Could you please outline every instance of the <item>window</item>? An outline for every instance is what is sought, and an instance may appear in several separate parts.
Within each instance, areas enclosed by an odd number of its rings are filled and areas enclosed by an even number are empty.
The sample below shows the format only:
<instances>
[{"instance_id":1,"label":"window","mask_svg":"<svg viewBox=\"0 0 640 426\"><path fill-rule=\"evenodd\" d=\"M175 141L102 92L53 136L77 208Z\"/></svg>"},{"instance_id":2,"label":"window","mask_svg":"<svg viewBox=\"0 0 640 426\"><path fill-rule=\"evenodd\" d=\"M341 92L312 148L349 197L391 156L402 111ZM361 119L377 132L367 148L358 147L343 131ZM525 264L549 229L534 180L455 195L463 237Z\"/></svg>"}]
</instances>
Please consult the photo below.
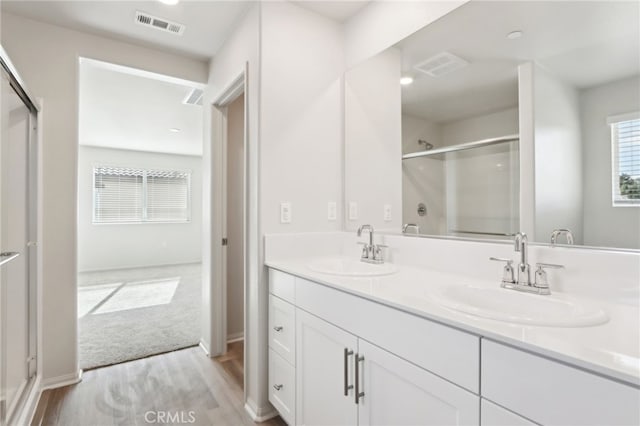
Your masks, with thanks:
<instances>
[{"instance_id":1,"label":"window","mask_svg":"<svg viewBox=\"0 0 640 426\"><path fill-rule=\"evenodd\" d=\"M627 114L608 118L608 123L611 127L612 153L612 167L613 175L612 179L613 189L613 206L640 206L640 112Z\"/></svg>"},{"instance_id":2,"label":"window","mask_svg":"<svg viewBox=\"0 0 640 426\"><path fill-rule=\"evenodd\" d=\"M190 172L170 170L153 170L100 166L93 169L94 178L93 217L93 223L131 223L154 222L188 222L190 218Z\"/></svg>"}]
</instances>

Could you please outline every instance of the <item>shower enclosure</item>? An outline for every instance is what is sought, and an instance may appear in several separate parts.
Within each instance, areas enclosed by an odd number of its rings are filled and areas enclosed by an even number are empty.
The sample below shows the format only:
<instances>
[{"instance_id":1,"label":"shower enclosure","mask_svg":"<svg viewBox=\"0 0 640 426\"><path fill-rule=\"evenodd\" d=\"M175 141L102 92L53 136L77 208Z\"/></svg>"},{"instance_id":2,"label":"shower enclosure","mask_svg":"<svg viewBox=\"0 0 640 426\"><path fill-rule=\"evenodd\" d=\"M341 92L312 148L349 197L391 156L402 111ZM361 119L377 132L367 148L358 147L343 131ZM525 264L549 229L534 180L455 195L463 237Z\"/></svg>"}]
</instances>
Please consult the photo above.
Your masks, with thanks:
<instances>
[{"instance_id":1,"label":"shower enclosure","mask_svg":"<svg viewBox=\"0 0 640 426\"><path fill-rule=\"evenodd\" d=\"M36 253L37 219L36 212L37 198L36 194L37 158L36 120L38 111L3 49L0 47L1 76L0 103L1 126L0 137L0 425L19 423L24 420L19 417L32 390L37 372L36 349L37 314L36 309Z\"/></svg>"},{"instance_id":2,"label":"shower enclosure","mask_svg":"<svg viewBox=\"0 0 640 426\"><path fill-rule=\"evenodd\" d=\"M403 212L404 222L418 225L421 233L427 234L490 239L504 239L512 236L519 230L519 136L515 134L470 142L444 146L434 149L433 145L424 150L403 154Z\"/></svg>"}]
</instances>

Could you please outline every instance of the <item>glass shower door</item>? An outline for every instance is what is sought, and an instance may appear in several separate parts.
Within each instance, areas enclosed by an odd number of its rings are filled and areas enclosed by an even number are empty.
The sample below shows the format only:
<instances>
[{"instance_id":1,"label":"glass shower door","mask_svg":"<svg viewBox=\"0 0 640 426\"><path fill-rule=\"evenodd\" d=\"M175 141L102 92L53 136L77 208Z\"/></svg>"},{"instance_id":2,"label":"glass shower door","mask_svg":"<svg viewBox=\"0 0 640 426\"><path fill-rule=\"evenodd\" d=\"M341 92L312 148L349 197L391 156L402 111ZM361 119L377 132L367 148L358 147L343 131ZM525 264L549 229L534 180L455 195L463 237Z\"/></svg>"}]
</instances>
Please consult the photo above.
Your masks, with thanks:
<instances>
[{"instance_id":1,"label":"glass shower door","mask_svg":"<svg viewBox=\"0 0 640 426\"><path fill-rule=\"evenodd\" d=\"M9 424L29 391L36 371L35 354L35 284L32 261L35 257L34 244L28 243L34 230L34 209L29 207L34 204L30 198L33 192L30 187L30 159L33 154L33 125L34 115L12 87L6 74L2 72L1 102L0 165L0 331L1 338L0 355L0 424Z\"/></svg>"}]
</instances>

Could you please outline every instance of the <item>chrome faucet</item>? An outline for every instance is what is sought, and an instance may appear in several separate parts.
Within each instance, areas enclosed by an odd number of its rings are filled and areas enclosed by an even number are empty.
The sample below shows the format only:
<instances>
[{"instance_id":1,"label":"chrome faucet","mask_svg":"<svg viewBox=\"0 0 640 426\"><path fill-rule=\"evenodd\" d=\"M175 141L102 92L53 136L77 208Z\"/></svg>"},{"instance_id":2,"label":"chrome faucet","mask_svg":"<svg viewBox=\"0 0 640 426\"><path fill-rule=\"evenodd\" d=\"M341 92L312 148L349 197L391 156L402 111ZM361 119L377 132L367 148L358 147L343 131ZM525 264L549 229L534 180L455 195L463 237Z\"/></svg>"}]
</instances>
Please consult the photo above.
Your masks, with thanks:
<instances>
[{"instance_id":1,"label":"chrome faucet","mask_svg":"<svg viewBox=\"0 0 640 426\"><path fill-rule=\"evenodd\" d=\"M526 233L519 232L515 235L514 244L515 251L520 253L520 262L518 266L518 270L517 281L518 285L531 285L530 268L528 261L528 239Z\"/></svg>"},{"instance_id":2,"label":"chrome faucet","mask_svg":"<svg viewBox=\"0 0 640 426\"><path fill-rule=\"evenodd\" d=\"M558 238L559 237L563 235L566 237L567 243L569 245L573 245L574 241L572 232L568 229L556 229L552 232L551 237L551 244L552 246L556 245Z\"/></svg>"},{"instance_id":3,"label":"chrome faucet","mask_svg":"<svg viewBox=\"0 0 640 426\"><path fill-rule=\"evenodd\" d=\"M402 228L402 233L405 234L407 233L408 228L412 228L415 229L416 233L416 234L420 234L420 229L419 225L412 223L406 223L408 224L404 224Z\"/></svg>"},{"instance_id":4,"label":"chrome faucet","mask_svg":"<svg viewBox=\"0 0 640 426\"><path fill-rule=\"evenodd\" d=\"M363 246L362 254L360 260L364 262L376 264L380 264L384 263L382 248L388 246L380 244L374 244L374 228L370 225L366 224L359 227L357 231L357 236L360 237L363 231L369 231L369 244L360 242Z\"/></svg>"},{"instance_id":5,"label":"chrome faucet","mask_svg":"<svg viewBox=\"0 0 640 426\"><path fill-rule=\"evenodd\" d=\"M515 251L520 253L520 261L517 268L517 280L514 274L513 266L513 260L509 259L491 257L489 260L505 262L501 287L511 289L544 295L551 294L545 268L563 268L562 265L543 263L536 263L535 281L531 280L530 266L528 262L528 239L525 233L520 232L515 235L514 245Z\"/></svg>"}]
</instances>

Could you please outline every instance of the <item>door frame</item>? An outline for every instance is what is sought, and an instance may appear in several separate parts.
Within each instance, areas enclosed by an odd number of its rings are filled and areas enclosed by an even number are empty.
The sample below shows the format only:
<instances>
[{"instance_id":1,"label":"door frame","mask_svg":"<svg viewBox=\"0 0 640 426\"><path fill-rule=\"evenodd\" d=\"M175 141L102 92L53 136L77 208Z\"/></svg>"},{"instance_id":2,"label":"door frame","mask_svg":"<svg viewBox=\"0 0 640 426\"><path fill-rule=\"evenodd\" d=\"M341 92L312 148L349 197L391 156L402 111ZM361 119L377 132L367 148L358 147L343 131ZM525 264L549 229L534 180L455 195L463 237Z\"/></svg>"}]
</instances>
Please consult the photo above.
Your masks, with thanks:
<instances>
[{"instance_id":1,"label":"door frame","mask_svg":"<svg viewBox=\"0 0 640 426\"><path fill-rule=\"evenodd\" d=\"M244 352L244 359L247 360L247 330L248 282L249 266L248 257L250 244L253 236L249 234L248 210L255 207L250 201L249 184L250 172L248 168L250 163L249 129L248 62L211 104L211 132L212 154L211 165L212 183L211 187L212 213L211 252L212 260L210 304L211 338L209 352L211 357L225 353L227 348L227 251L221 240L227 237L227 165L228 127L228 106L240 96L244 96L243 145L244 152L243 167L243 246L243 268L244 272L243 293L244 314L243 335L245 339ZM247 374L244 374L244 390L247 385Z\"/></svg>"}]
</instances>

